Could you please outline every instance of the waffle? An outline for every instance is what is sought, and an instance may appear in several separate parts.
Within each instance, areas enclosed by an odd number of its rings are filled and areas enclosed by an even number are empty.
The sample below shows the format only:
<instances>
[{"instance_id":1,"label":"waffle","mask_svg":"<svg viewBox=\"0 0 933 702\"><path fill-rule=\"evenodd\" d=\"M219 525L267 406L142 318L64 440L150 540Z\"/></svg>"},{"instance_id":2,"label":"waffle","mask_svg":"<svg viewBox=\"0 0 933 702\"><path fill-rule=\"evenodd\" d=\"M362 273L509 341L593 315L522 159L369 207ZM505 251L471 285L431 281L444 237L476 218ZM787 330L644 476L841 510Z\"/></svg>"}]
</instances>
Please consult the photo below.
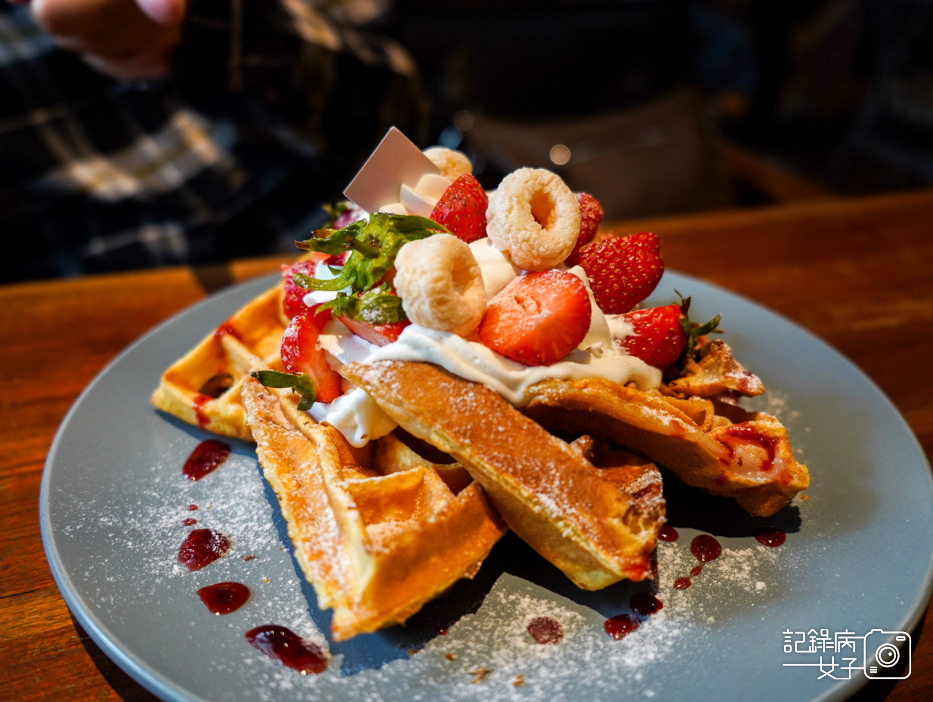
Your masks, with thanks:
<instances>
[{"instance_id":1,"label":"waffle","mask_svg":"<svg viewBox=\"0 0 933 702\"><path fill-rule=\"evenodd\" d=\"M504 401L491 388L458 378L429 363L385 361L366 365L349 364L340 372L369 393L382 409L410 433L456 458L482 487L508 526L581 588L595 590L623 579L641 580L650 574L650 556L663 520L664 504L660 494L660 481L639 480L629 473L649 472L644 463L619 469L613 481L586 458L584 451L557 438ZM639 483L639 491L629 494L619 487ZM656 481L656 491L649 488Z\"/></svg>"},{"instance_id":2,"label":"waffle","mask_svg":"<svg viewBox=\"0 0 933 702\"><path fill-rule=\"evenodd\" d=\"M530 401L524 409L528 415L552 430L585 432L609 438L668 469L687 484L714 494L734 498L750 515L767 517L785 507L796 494L808 486L809 478L807 468L795 460L785 429L777 419L765 413L753 413L698 397L680 398L665 396L656 391L647 392L597 379L574 381L547 380L530 388Z\"/></svg>"},{"instance_id":3,"label":"waffle","mask_svg":"<svg viewBox=\"0 0 933 702\"><path fill-rule=\"evenodd\" d=\"M352 448L341 434L328 425L318 424L298 409L291 394L271 391L250 378L242 386L242 398L265 476L277 495L298 562L315 590L320 608L333 608L332 633L337 642L405 620L464 576L472 577L505 528L480 489L460 466L432 464L391 434L361 449Z\"/></svg>"},{"instance_id":4,"label":"waffle","mask_svg":"<svg viewBox=\"0 0 933 702\"><path fill-rule=\"evenodd\" d=\"M184 421L216 434L252 441L240 393L243 384L253 366L277 367L282 334L288 322L282 313L281 300L283 285L279 284L256 297L208 335L185 355L170 366L163 374L151 400L156 407Z\"/></svg>"}]
</instances>

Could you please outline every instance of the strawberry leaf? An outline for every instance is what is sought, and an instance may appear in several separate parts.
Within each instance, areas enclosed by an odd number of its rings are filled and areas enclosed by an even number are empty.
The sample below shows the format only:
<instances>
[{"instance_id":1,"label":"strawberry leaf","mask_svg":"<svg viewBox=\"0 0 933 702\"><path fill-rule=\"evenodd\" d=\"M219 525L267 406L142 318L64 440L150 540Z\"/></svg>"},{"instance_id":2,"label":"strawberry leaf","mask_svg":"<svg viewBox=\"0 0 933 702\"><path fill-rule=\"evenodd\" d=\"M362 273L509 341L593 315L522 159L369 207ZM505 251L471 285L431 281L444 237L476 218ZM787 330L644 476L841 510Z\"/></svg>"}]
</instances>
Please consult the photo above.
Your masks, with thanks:
<instances>
[{"instance_id":1,"label":"strawberry leaf","mask_svg":"<svg viewBox=\"0 0 933 702\"><path fill-rule=\"evenodd\" d=\"M403 321L407 318L402 308L402 299L392 292L390 286L385 282L358 295L349 295L342 293L334 300L323 304L322 307L331 309L338 316L344 316L373 325L390 324Z\"/></svg>"},{"instance_id":2,"label":"strawberry leaf","mask_svg":"<svg viewBox=\"0 0 933 702\"><path fill-rule=\"evenodd\" d=\"M348 251L352 252L336 278L325 280L296 275L294 282L310 290L325 290L334 291L349 287L355 294L368 290L378 283L394 265L395 256L405 243L447 231L446 227L424 217L378 213L372 213L368 221L360 220L338 230L322 229L315 231L311 238L295 243L300 249L335 255Z\"/></svg>"},{"instance_id":3,"label":"strawberry leaf","mask_svg":"<svg viewBox=\"0 0 933 702\"><path fill-rule=\"evenodd\" d=\"M307 411L316 400L316 390L314 380L305 373L296 374L270 370L254 371L251 376L260 382L263 386L273 388L291 388L302 397L298 404L298 410Z\"/></svg>"}]
</instances>

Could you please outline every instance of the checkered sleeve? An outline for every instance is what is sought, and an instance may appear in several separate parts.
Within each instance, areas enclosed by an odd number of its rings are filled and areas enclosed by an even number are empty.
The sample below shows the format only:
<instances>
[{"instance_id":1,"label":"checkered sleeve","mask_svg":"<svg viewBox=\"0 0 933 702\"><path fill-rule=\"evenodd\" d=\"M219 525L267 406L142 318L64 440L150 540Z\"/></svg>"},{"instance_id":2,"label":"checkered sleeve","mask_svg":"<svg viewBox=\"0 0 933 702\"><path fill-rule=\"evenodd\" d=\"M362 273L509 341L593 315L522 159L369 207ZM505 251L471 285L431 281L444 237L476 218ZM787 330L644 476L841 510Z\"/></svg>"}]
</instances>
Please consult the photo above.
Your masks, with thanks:
<instances>
[{"instance_id":1,"label":"checkered sleeve","mask_svg":"<svg viewBox=\"0 0 933 702\"><path fill-rule=\"evenodd\" d=\"M370 33L348 21L348 13L339 13L340 3L313 2L309 0L194 0L190 6L182 45L177 55L174 73L180 91L194 104L207 111L223 95L241 95L263 109L264 118L284 129L310 149L326 134L328 148L357 153L361 144L374 145L392 124L412 128L425 123L426 101L419 89L415 64L400 46L382 35Z\"/></svg>"},{"instance_id":2,"label":"checkered sleeve","mask_svg":"<svg viewBox=\"0 0 933 702\"><path fill-rule=\"evenodd\" d=\"M418 138L413 128L424 113L414 69L406 54L390 41L365 33L343 10L379 0L191 0L184 35L170 78L145 84L116 81L93 70L78 56L62 49L33 22L28 6L0 2L0 230L12 241L30 242L26 253L0 260L0 280L210 261L262 253L305 234L318 204L331 200L390 125L396 125Z\"/></svg>"}]
</instances>

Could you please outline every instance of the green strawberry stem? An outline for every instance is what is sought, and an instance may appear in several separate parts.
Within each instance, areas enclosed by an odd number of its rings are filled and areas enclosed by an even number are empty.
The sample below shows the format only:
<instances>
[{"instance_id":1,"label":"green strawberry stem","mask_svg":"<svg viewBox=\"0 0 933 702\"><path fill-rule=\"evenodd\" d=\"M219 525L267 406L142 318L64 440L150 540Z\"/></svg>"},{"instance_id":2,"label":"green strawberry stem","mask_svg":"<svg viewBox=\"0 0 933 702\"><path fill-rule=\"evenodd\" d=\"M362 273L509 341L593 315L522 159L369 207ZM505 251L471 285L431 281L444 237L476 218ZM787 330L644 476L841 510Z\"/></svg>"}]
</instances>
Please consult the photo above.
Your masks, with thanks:
<instances>
[{"instance_id":1,"label":"green strawberry stem","mask_svg":"<svg viewBox=\"0 0 933 702\"><path fill-rule=\"evenodd\" d=\"M675 290L680 300L680 305L682 316L680 322L681 328L686 336L686 344L676 367L682 370L687 358L691 356L695 349L699 338L711 334L720 334L725 333L718 327L721 320L721 314L718 314L703 324L697 324L691 321L688 314L691 302L691 296L684 298L680 292Z\"/></svg>"}]
</instances>

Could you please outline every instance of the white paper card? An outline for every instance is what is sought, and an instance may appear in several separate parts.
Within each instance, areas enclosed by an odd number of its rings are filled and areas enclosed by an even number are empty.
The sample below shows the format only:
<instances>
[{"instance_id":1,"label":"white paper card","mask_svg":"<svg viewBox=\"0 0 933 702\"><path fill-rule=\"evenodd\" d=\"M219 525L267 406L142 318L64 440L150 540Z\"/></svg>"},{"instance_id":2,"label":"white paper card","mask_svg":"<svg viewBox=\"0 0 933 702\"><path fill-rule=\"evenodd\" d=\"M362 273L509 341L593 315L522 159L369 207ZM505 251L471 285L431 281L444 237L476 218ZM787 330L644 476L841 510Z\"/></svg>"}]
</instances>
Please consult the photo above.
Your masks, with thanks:
<instances>
[{"instance_id":1,"label":"white paper card","mask_svg":"<svg viewBox=\"0 0 933 702\"><path fill-rule=\"evenodd\" d=\"M381 207L399 202L401 185L405 184L412 188L416 187L421 177L427 174L440 174L439 168L429 159L398 128L392 127L351 182L344 191L345 196L367 212L378 211Z\"/></svg>"}]
</instances>

